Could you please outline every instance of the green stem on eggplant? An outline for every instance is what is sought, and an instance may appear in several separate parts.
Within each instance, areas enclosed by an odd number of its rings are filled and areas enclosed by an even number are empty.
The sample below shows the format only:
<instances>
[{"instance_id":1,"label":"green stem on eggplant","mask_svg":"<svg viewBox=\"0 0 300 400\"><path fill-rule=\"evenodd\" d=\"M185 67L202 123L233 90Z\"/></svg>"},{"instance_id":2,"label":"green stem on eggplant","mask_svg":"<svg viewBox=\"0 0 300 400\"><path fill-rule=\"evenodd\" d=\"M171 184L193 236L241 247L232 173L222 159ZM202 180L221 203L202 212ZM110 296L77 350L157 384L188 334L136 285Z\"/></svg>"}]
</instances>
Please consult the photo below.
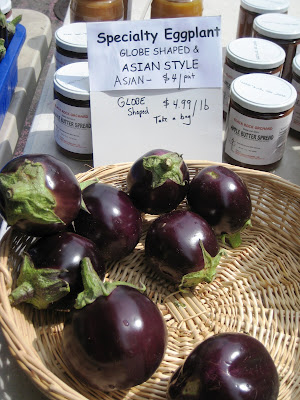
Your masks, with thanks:
<instances>
[{"instance_id":1,"label":"green stem on eggplant","mask_svg":"<svg viewBox=\"0 0 300 400\"><path fill-rule=\"evenodd\" d=\"M13 290L9 296L10 303L14 306L24 302L31 304L38 309L46 309L50 304L59 300L65 296L70 292L69 284L58 276L63 271L56 269L47 268L43 269L36 269L33 264L29 256L25 254L24 258L17 281L17 287Z\"/></svg>"},{"instance_id":2,"label":"green stem on eggplant","mask_svg":"<svg viewBox=\"0 0 300 400\"><path fill-rule=\"evenodd\" d=\"M144 157L143 162L143 167L147 170L152 171L152 188L158 187L164 184L167 179L169 179L180 185L184 186L186 183L183 178L183 174L181 170L182 161L182 157L177 153L173 152L169 152L161 155L153 155Z\"/></svg>"},{"instance_id":3,"label":"green stem on eggplant","mask_svg":"<svg viewBox=\"0 0 300 400\"><path fill-rule=\"evenodd\" d=\"M113 290L120 286L129 286L143 292L145 291L145 287L143 284L141 289L134 285L127 282L116 281L112 282L102 282L101 280L95 271L89 258L83 258L81 265L81 272L84 289L81 293L78 294L74 307L77 309L81 309L87 305L93 303L98 297L103 296L109 296Z\"/></svg>"},{"instance_id":4,"label":"green stem on eggplant","mask_svg":"<svg viewBox=\"0 0 300 400\"><path fill-rule=\"evenodd\" d=\"M6 210L6 222L11 226L20 220L30 218L30 221L46 223L64 223L55 213L56 202L54 197L46 185L45 172L41 163L35 163L25 159L24 164L19 167L16 172L8 173L0 173L0 190L6 203L5 212Z\"/></svg>"}]
</instances>

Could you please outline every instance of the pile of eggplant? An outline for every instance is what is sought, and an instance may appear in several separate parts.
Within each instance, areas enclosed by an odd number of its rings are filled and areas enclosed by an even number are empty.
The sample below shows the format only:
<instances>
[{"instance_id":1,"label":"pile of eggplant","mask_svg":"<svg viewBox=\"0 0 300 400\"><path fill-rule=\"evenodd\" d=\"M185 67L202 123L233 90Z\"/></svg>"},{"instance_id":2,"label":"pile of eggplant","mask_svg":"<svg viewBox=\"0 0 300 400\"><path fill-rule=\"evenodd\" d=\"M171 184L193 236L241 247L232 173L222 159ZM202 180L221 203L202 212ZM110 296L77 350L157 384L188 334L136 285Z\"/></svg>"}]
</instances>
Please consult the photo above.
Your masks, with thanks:
<instances>
[{"instance_id":1,"label":"pile of eggplant","mask_svg":"<svg viewBox=\"0 0 300 400\"><path fill-rule=\"evenodd\" d=\"M159 308L145 295L145 286L137 287L127 282L105 280L108 263L119 261L132 252L141 239L145 212L156 216L146 232L144 256L146 264L158 274L174 284L176 290L185 291L192 290L201 282L210 282L214 279L220 259L224 253L219 244L226 242L234 248L241 244L241 231L250 225L252 207L250 195L245 184L239 176L223 165L206 167L190 180L189 170L181 155L172 151L156 149L145 154L134 162L128 172L125 191L95 179L79 183L70 168L58 159L46 154L24 155L14 158L0 170L0 213L10 226L36 239L25 251L17 278L9 297L12 306L25 302L40 310L51 308L67 314L62 343L66 363L76 376L90 387L107 392L131 388L148 380L158 368L164 357L168 340L167 328ZM228 336L216 336L207 340L216 340L216 344L210 344L207 351L194 350L183 365L170 379L167 396L169 400L207 400L212 399L239 400L275 400L278 395L278 375L272 359L260 342L244 334L233 333ZM207 346L204 340L201 348Z\"/></svg>"}]
</instances>

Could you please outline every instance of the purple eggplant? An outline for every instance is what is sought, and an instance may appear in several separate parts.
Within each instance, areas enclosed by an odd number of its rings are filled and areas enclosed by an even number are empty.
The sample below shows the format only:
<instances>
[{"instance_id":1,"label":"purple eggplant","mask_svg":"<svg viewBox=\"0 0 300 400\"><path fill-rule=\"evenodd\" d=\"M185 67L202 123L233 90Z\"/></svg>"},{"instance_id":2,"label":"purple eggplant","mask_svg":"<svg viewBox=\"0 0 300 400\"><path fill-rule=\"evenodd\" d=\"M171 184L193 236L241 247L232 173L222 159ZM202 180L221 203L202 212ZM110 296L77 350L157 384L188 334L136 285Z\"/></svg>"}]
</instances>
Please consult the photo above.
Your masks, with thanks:
<instances>
[{"instance_id":1,"label":"purple eggplant","mask_svg":"<svg viewBox=\"0 0 300 400\"><path fill-rule=\"evenodd\" d=\"M10 296L11 303L15 305L25 302L31 304L36 308L41 309L50 308L62 311L71 309L75 302L77 295L83 290L83 286L81 276L81 263L84 258L89 257L94 269L100 278L104 280L105 272L105 266L97 246L90 240L70 232L63 232L49 236L41 238L31 245L24 255L24 259L17 280L17 286L12 292Z\"/></svg>"},{"instance_id":2,"label":"purple eggplant","mask_svg":"<svg viewBox=\"0 0 300 400\"><path fill-rule=\"evenodd\" d=\"M238 247L241 243L241 239L240 232L248 225L250 225L250 221L252 210L251 198L247 187L243 180L233 171L223 166L210 166L203 169L191 180L187 197L188 203L192 211L196 212L205 219L213 228L217 235L222 235L223 241L227 240L233 248Z\"/></svg>"},{"instance_id":3,"label":"purple eggplant","mask_svg":"<svg viewBox=\"0 0 300 400\"><path fill-rule=\"evenodd\" d=\"M215 235L212 229L206 221L198 215L190 211L184 210L175 210L160 216L152 222L146 234L145 247L145 252L147 264L166 278L179 285L179 289L184 290L184 288L193 287L202 281L211 282L215 275L217 266L223 253L220 249Z\"/></svg>"},{"instance_id":4,"label":"purple eggplant","mask_svg":"<svg viewBox=\"0 0 300 400\"><path fill-rule=\"evenodd\" d=\"M80 211L74 222L75 232L95 242L99 249L103 258L108 262L118 260L132 252L139 241L142 233L142 220L140 212L136 209L128 195L123 191L116 188L110 185L96 182L87 185L82 191L82 194L84 207Z\"/></svg>"},{"instance_id":5,"label":"purple eggplant","mask_svg":"<svg viewBox=\"0 0 300 400\"><path fill-rule=\"evenodd\" d=\"M127 187L128 193L134 204L137 208L143 212L151 214L161 214L175 209L186 196L189 182L189 170L182 157L177 153L161 149L156 149L146 153L133 163L127 175Z\"/></svg>"},{"instance_id":6,"label":"purple eggplant","mask_svg":"<svg viewBox=\"0 0 300 400\"><path fill-rule=\"evenodd\" d=\"M77 215L79 211L81 203L81 189L74 174L68 166L54 157L43 154L36 154L34 155L23 155L15 158L8 162L2 169L0 173L0 211L9 226L13 226L29 235L38 237L53 234L66 229Z\"/></svg>"},{"instance_id":7,"label":"purple eggplant","mask_svg":"<svg viewBox=\"0 0 300 400\"><path fill-rule=\"evenodd\" d=\"M167 329L163 318L158 308L146 295L130 285L123 282L102 283L95 275L87 260L83 265L83 280L85 284L85 291L79 294L75 308L66 322L63 333L63 345L64 359L75 376L91 388L107 391L122 390L142 383L150 378L159 366L164 356L167 343ZM89 293L96 293L91 297Z\"/></svg>"},{"instance_id":8,"label":"purple eggplant","mask_svg":"<svg viewBox=\"0 0 300 400\"><path fill-rule=\"evenodd\" d=\"M223 333L211 337L199 344L190 354L185 361L183 365L178 368L170 379L167 390L167 400L173 400L276 400L279 392L279 380L276 367L269 353L263 344L256 339L248 335L240 333Z\"/></svg>"}]
</instances>

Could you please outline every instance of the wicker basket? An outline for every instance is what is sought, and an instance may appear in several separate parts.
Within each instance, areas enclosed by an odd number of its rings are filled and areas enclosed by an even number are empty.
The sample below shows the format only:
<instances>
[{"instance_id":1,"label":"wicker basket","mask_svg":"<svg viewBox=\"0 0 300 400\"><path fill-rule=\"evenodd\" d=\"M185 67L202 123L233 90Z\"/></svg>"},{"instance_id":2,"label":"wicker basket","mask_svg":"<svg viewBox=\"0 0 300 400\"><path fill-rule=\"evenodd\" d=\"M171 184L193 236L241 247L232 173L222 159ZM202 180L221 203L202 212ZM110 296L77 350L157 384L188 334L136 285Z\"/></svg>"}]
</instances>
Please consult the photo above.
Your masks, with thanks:
<instances>
[{"instance_id":1,"label":"wicker basket","mask_svg":"<svg viewBox=\"0 0 300 400\"><path fill-rule=\"evenodd\" d=\"M246 332L260 340L268 349L276 364L280 378L280 400L300 400L300 348L299 344L300 274L299 266L300 252L299 224L300 216L300 187L271 174L227 165L244 179L251 194L253 205L252 227L245 230L242 235L243 243L238 249L227 248L227 255L222 257L215 280L210 284L200 284L193 293L179 294L172 285L148 270L144 262L143 249L144 235L133 253L119 262L109 266L108 278L128 281L137 284L141 281L146 285L148 296L158 304L168 326L169 338L166 354L158 370L148 381L127 391L106 393L91 390L80 382L68 371L61 353L61 335L64 325L64 313L34 310L29 304L12 309L8 300L14 274L19 264L21 251L31 243L31 239L10 229L2 240L0 254L0 320L9 348L21 367L44 394L51 399L62 400L92 400L132 399L136 400L165 399L168 380L175 369L181 365L190 352L200 341L214 334L227 331ZM94 169L78 176L79 182L96 176L103 181L125 189L127 172L131 164L126 163ZM201 168L215 163L209 162L187 161L192 177ZM154 217L145 215L144 233Z\"/></svg>"}]
</instances>

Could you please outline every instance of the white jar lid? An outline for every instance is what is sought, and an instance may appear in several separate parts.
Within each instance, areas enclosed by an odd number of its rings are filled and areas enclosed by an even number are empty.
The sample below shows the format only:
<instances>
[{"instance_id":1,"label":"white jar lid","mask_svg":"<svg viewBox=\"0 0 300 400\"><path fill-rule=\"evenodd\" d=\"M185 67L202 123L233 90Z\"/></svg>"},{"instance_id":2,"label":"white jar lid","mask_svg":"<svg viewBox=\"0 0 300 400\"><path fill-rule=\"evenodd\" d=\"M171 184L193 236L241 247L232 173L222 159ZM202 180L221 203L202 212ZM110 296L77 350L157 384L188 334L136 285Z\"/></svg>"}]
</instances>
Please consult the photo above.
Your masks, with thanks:
<instances>
[{"instance_id":1,"label":"white jar lid","mask_svg":"<svg viewBox=\"0 0 300 400\"><path fill-rule=\"evenodd\" d=\"M295 56L293 60L292 67L293 71L296 75L300 76L300 54L299 54Z\"/></svg>"},{"instance_id":2,"label":"white jar lid","mask_svg":"<svg viewBox=\"0 0 300 400\"><path fill-rule=\"evenodd\" d=\"M271 38L284 39L292 40L293 39L300 39L300 19L286 14L277 14L269 13L267 14L263 14L256 17L253 22L253 29L264 36Z\"/></svg>"},{"instance_id":3,"label":"white jar lid","mask_svg":"<svg viewBox=\"0 0 300 400\"><path fill-rule=\"evenodd\" d=\"M64 66L60 68L55 72L54 77L54 89L59 93L67 98L75 100L81 100L83 101L90 100L89 72L88 66L88 62L76 62Z\"/></svg>"},{"instance_id":4,"label":"white jar lid","mask_svg":"<svg viewBox=\"0 0 300 400\"><path fill-rule=\"evenodd\" d=\"M3 14L5 14L9 12L12 8L12 5L11 0L0 0L0 8Z\"/></svg>"},{"instance_id":5,"label":"white jar lid","mask_svg":"<svg viewBox=\"0 0 300 400\"><path fill-rule=\"evenodd\" d=\"M277 113L286 111L293 107L296 101L297 93L294 87L290 83L283 79L274 75L259 73L254 73L243 75L238 77L232 82L230 90L231 99L237 103L245 109L261 113Z\"/></svg>"},{"instance_id":6,"label":"white jar lid","mask_svg":"<svg viewBox=\"0 0 300 400\"><path fill-rule=\"evenodd\" d=\"M258 38L246 37L234 40L228 44L226 54L229 59L234 63L243 67L259 69L270 69L275 68L283 64L285 60L286 54L282 47L271 41Z\"/></svg>"},{"instance_id":7,"label":"white jar lid","mask_svg":"<svg viewBox=\"0 0 300 400\"><path fill-rule=\"evenodd\" d=\"M55 35L56 45L65 50L71 51L76 53L87 53L87 31L85 22L80 22L64 25L57 30L56 29Z\"/></svg>"},{"instance_id":8,"label":"white jar lid","mask_svg":"<svg viewBox=\"0 0 300 400\"><path fill-rule=\"evenodd\" d=\"M241 6L245 9L254 12L258 14L270 13L274 12L279 13L283 13L287 11L289 7L289 1L287 0L241 0Z\"/></svg>"}]
</instances>

